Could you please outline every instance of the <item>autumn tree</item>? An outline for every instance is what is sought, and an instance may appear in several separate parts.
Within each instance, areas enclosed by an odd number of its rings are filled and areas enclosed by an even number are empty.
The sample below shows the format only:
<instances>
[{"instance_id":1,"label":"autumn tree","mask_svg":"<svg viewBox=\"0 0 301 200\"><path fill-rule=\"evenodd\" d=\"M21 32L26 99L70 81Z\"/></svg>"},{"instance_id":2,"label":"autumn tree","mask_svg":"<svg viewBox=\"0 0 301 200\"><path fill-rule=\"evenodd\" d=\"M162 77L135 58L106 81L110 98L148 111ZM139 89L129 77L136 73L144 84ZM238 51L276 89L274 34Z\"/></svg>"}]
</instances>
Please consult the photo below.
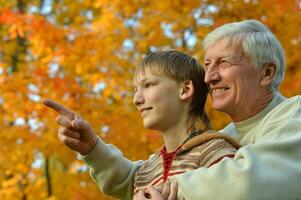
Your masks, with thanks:
<instances>
[{"instance_id":1,"label":"autumn tree","mask_svg":"<svg viewBox=\"0 0 301 200\"><path fill-rule=\"evenodd\" d=\"M286 1L227 0L223 1L211 0L202 1L190 0L166 0L162 1L146 0L82 0L78 1L66 0L0 0L0 172L0 199L103 199L110 199L103 195L89 176L87 167L77 159L77 155L60 144L56 136L58 127L55 121L56 114L41 104L41 99L45 97L53 99L76 111L91 123L98 135L107 142L115 144L131 159L145 159L163 144L159 134L143 128L140 117L132 102L133 93L132 82L133 69L147 53L164 49L177 49L192 55L203 62L202 40L208 32L225 23L251 18L259 20L268 25L280 40L286 50L287 62L286 78L281 86L281 92L287 96L300 94L301 82L301 72L299 63L301 47L301 2L296 0ZM224 114L211 111L209 99L208 110L216 130L223 127L229 120Z\"/></svg>"}]
</instances>

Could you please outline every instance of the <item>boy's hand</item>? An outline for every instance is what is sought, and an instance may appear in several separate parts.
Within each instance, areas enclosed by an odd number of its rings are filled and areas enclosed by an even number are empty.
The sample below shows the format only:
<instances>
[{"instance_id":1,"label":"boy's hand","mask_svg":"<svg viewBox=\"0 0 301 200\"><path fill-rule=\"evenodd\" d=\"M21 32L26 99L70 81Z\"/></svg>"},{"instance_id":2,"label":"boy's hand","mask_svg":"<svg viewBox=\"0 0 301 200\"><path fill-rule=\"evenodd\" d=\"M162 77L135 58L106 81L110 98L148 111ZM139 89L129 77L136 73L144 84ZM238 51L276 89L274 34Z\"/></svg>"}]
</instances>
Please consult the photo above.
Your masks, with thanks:
<instances>
[{"instance_id":1,"label":"boy's hand","mask_svg":"<svg viewBox=\"0 0 301 200\"><path fill-rule=\"evenodd\" d=\"M60 126L59 130L58 135L59 140L65 145L71 149L78 152L82 155L89 153L93 149L97 142L97 137L90 124L74 112L73 111L54 101L49 99L44 99L43 104L57 112L59 114L56 120Z\"/></svg>"},{"instance_id":2,"label":"boy's hand","mask_svg":"<svg viewBox=\"0 0 301 200\"><path fill-rule=\"evenodd\" d=\"M165 200L165 199L161 193L160 191L156 190L153 186L149 186L146 190L147 191L141 190L139 190L135 195L133 199L134 200L150 200L148 199L153 200Z\"/></svg>"},{"instance_id":3,"label":"boy's hand","mask_svg":"<svg viewBox=\"0 0 301 200\"><path fill-rule=\"evenodd\" d=\"M174 200L178 199L181 200L186 200L183 198L177 198L178 187L178 183L176 182L173 183L175 184L171 184L168 180L164 185L163 188L159 188L157 191L153 186L148 186L146 190L139 190L134 197L133 200Z\"/></svg>"}]
</instances>

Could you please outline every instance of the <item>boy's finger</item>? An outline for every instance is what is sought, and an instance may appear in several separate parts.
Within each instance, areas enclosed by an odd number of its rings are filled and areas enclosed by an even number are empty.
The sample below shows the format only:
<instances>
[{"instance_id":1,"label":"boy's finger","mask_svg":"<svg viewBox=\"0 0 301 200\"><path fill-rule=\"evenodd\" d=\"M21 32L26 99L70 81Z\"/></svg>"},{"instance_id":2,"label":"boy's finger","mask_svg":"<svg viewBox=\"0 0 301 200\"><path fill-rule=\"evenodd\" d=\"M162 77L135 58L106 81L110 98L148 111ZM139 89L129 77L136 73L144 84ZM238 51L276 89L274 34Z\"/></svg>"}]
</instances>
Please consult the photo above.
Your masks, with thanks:
<instances>
[{"instance_id":1,"label":"boy's finger","mask_svg":"<svg viewBox=\"0 0 301 200\"><path fill-rule=\"evenodd\" d=\"M147 198L146 199L145 194L143 190L139 190L134 197L133 200L146 200Z\"/></svg>"},{"instance_id":2,"label":"boy's finger","mask_svg":"<svg viewBox=\"0 0 301 200\"><path fill-rule=\"evenodd\" d=\"M43 99L43 101L42 101L44 105L50 108L51 108L60 114L66 116L68 119L73 120L75 116L74 112L71 110L70 110L62 105L50 99Z\"/></svg>"},{"instance_id":3,"label":"boy's finger","mask_svg":"<svg viewBox=\"0 0 301 200\"><path fill-rule=\"evenodd\" d=\"M66 117L62 115L60 115L56 118L56 122L61 126L69 129L72 127L71 122L71 120L70 120Z\"/></svg>"},{"instance_id":4,"label":"boy's finger","mask_svg":"<svg viewBox=\"0 0 301 200\"><path fill-rule=\"evenodd\" d=\"M79 142L79 139L66 136L66 135L61 134L57 135L59 136L61 142L67 146L74 150L74 147L79 144L80 140Z\"/></svg>"},{"instance_id":5,"label":"boy's finger","mask_svg":"<svg viewBox=\"0 0 301 200\"><path fill-rule=\"evenodd\" d=\"M150 187L147 187L150 197L150 199L157 200L163 200L165 199L164 196L161 196L163 195L152 186L148 186Z\"/></svg>"},{"instance_id":6,"label":"boy's finger","mask_svg":"<svg viewBox=\"0 0 301 200\"><path fill-rule=\"evenodd\" d=\"M76 119L71 121L71 126L73 130L78 131L87 131L91 128L89 123L87 121L80 119Z\"/></svg>"},{"instance_id":7,"label":"boy's finger","mask_svg":"<svg viewBox=\"0 0 301 200\"><path fill-rule=\"evenodd\" d=\"M64 127L61 127L60 130L60 134L68 137L76 139L80 139L80 133L73 131Z\"/></svg>"}]
</instances>

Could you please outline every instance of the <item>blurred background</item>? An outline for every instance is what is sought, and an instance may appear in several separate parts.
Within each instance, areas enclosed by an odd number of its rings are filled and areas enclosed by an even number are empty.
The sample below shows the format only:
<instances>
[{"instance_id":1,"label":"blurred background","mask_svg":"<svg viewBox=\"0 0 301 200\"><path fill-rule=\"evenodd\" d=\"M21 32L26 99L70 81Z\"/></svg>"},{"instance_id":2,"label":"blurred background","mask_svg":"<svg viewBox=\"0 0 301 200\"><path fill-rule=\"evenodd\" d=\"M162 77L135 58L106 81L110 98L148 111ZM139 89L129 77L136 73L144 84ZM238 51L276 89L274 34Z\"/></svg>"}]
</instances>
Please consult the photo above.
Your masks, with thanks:
<instances>
[{"instance_id":1,"label":"blurred background","mask_svg":"<svg viewBox=\"0 0 301 200\"><path fill-rule=\"evenodd\" d=\"M38 0L0 0L0 200L34 200L41 199L62 200L110 199L102 194L90 177L87 167L78 159L76 154L60 144L57 138L58 127L55 122L56 113L41 104L41 99L47 97L55 100L77 112L91 123L98 135L104 140L117 146L132 160L145 159L163 145L159 134L143 128L140 117L132 101L133 96L132 81L133 69L147 53L164 49L176 49L188 53L203 62L202 40L208 32L225 23L246 19L257 19L266 24L277 36L286 50L287 62L286 78L281 86L281 92L288 97L301 94L301 0L227 0L221 1L211 0ZM224 114L211 111L209 98L207 109L215 129L221 129L229 120Z\"/></svg>"}]
</instances>

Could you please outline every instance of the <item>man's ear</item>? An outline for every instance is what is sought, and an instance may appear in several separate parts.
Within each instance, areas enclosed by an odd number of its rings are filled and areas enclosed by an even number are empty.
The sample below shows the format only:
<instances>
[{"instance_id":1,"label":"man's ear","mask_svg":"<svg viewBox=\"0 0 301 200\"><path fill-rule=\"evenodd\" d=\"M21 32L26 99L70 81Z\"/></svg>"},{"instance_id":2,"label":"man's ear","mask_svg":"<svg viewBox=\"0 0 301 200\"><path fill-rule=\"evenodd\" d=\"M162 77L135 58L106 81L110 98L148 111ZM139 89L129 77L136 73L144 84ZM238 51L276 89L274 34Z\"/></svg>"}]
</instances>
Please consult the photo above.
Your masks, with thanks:
<instances>
[{"instance_id":1,"label":"man's ear","mask_svg":"<svg viewBox=\"0 0 301 200\"><path fill-rule=\"evenodd\" d=\"M261 72L262 70L262 77L260 83L263 87L264 86L271 84L276 74L276 68L275 64L274 64L270 63L272 64L267 64L263 65Z\"/></svg>"},{"instance_id":2,"label":"man's ear","mask_svg":"<svg viewBox=\"0 0 301 200\"><path fill-rule=\"evenodd\" d=\"M181 83L180 98L181 100L185 100L188 99L193 96L194 90L194 86L191 80L186 80L188 81L184 81Z\"/></svg>"}]
</instances>

